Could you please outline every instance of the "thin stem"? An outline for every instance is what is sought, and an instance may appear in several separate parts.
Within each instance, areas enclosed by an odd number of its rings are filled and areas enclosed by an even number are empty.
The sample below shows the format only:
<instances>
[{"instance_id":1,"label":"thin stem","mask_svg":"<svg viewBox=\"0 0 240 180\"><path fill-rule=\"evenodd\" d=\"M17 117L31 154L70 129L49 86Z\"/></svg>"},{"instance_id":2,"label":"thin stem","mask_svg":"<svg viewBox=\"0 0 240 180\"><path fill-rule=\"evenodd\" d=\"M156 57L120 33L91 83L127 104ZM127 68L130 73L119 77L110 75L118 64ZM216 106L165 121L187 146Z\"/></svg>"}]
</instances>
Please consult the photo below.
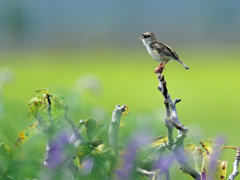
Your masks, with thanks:
<instances>
[{"instance_id":1,"label":"thin stem","mask_svg":"<svg viewBox=\"0 0 240 180\"><path fill-rule=\"evenodd\" d=\"M220 149L233 149L237 150L238 147L232 146L225 146Z\"/></svg>"},{"instance_id":2,"label":"thin stem","mask_svg":"<svg viewBox=\"0 0 240 180\"><path fill-rule=\"evenodd\" d=\"M72 121L68 116L68 110L69 110L68 106L65 106L65 114L64 115L65 121L66 119L71 126L74 134L74 140L75 138L79 139L84 142L84 140L80 133L78 133L77 129Z\"/></svg>"}]
</instances>

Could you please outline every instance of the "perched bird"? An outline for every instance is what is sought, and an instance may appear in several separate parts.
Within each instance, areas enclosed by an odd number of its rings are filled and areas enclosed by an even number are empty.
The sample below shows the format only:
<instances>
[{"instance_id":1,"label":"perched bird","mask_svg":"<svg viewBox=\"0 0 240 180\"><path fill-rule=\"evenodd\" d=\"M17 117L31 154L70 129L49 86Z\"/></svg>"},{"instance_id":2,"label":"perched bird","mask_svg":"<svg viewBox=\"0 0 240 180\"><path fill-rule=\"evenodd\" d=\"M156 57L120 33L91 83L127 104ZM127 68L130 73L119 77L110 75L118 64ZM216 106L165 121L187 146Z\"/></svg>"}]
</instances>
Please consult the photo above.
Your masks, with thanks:
<instances>
[{"instance_id":1,"label":"perched bird","mask_svg":"<svg viewBox=\"0 0 240 180\"><path fill-rule=\"evenodd\" d=\"M179 57L175 51L169 46L157 40L155 36L152 32L147 32L143 34L140 34L143 36L138 39L140 39L144 42L143 43L146 47L148 52L155 61L160 63L157 69L155 69L155 73L163 67L164 69L164 65L170 61L170 60L174 60L177 61L182 64L182 65L186 70L190 69L179 59Z\"/></svg>"}]
</instances>

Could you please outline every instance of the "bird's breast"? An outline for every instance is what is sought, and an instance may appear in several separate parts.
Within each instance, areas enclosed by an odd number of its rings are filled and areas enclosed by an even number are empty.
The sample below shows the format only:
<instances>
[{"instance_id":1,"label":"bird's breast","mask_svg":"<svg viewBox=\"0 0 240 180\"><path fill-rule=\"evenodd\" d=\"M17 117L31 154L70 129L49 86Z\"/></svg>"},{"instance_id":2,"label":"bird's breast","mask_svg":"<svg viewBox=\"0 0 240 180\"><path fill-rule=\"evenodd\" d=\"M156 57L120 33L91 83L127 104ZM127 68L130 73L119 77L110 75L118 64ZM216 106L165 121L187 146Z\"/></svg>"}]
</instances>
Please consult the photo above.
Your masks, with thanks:
<instances>
[{"instance_id":1,"label":"bird's breast","mask_svg":"<svg viewBox=\"0 0 240 180\"><path fill-rule=\"evenodd\" d=\"M162 57L160 52L160 55L156 49L152 49L151 47L147 47L147 50L148 52L155 61L160 63L161 62L165 62L166 61L163 57L163 55Z\"/></svg>"}]
</instances>

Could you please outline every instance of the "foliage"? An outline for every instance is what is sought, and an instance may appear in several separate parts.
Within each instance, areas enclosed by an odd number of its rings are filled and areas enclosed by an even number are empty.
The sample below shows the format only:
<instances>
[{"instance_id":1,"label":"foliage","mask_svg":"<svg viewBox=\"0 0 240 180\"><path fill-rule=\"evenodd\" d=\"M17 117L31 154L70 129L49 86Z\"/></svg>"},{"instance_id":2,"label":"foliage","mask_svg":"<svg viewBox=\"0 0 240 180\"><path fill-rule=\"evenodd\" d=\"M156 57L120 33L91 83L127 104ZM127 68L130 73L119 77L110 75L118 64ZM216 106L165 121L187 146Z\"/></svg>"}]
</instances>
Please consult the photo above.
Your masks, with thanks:
<instances>
[{"instance_id":1,"label":"foliage","mask_svg":"<svg viewBox=\"0 0 240 180\"><path fill-rule=\"evenodd\" d=\"M12 152L10 148L3 142L1 142L0 145L0 177L6 173L10 165L12 158Z\"/></svg>"},{"instance_id":2,"label":"foliage","mask_svg":"<svg viewBox=\"0 0 240 180\"><path fill-rule=\"evenodd\" d=\"M144 141L141 137L139 141L135 139L123 150L118 141L119 128L124 125L123 118L131 113L128 106L121 106L117 105L113 112L112 118L110 124L105 124L94 119L81 120L75 125L68 116L68 107L64 102L61 96L49 94L48 89L40 89L35 91L38 95L30 100L28 104L29 108L28 116L28 120L34 119L37 121L23 130L14 144L15 148L31 138L34 138L36 133L43 133L46 138L46 154L43 163L44 168L40 169L38 173L34 174L32 178L42 179L47 177L47 179L79 179L83 178L94 179L150 179L157 180L162 179L162 175L166 173L166 179L169 179L169 167L175 157L179 163L181 171L191 177L195 177L192 174L187 172L182 166L189 168L188 164L185 160L181 160L181 148L183 148L185 153L193 160L194 171L200 172L202 180L210 177L215 180L226 178L227 162L218 160L219 152L227 148L237 149L236 147L226 146L218 139L209 139L200 141L200 145L190 144L183 144L183 141L186 136L187 130L180 124L176 124L171 118L167 117L165 123L168 130L168 134L145 140ZM8 171L11 164L12 156L11 150L3 141L0 145L0 176L7 179L9 176ZM173 137L169 134L174 126L181 132L173 142ZM68 122L72 129L70 138L63 124L63 121ZM142 152L147 152L147 158L138 159L138 154ZM165 149L169 149L174 155L168 157L164 156ZM47 119L42 113L47 112ZM175 103L171 108L175 109ZM14 173L11 178L15 179Z\"/></svg>"}]
</instances>

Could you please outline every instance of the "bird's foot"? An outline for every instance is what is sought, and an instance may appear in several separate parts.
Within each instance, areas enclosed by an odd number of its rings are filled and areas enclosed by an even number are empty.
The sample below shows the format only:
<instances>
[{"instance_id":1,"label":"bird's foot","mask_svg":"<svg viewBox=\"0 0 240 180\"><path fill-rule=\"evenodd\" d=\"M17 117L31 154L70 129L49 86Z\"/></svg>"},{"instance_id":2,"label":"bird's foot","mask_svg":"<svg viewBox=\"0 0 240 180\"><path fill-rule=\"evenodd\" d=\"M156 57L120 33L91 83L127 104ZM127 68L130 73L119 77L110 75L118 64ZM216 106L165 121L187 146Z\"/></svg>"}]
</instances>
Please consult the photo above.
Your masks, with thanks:
<instances>
[{"instance_id":1,"label":"bird's foot","mask_svg":"<svg viewBox=\"0 0 240 180\"><path fill-rule=\"evenodd\" d=\"M160 63L158 67L158 68L155 69L154 72L155 73L159 72L157 71L163 72L163 69L167 69L163 66L166 64Z\"/></svg>"},{"instance_id":2,"label":"bird's foot","mask_svg":"<svg viewBox=\"0 0 240 180\"><path fill-rule=\"evenodd\" d=\"M165 69L167 69L163 66L159 67L154 70L154 73L157 73L159 70L162 74L164 68Z\"/></svg>"}]
</instances>

